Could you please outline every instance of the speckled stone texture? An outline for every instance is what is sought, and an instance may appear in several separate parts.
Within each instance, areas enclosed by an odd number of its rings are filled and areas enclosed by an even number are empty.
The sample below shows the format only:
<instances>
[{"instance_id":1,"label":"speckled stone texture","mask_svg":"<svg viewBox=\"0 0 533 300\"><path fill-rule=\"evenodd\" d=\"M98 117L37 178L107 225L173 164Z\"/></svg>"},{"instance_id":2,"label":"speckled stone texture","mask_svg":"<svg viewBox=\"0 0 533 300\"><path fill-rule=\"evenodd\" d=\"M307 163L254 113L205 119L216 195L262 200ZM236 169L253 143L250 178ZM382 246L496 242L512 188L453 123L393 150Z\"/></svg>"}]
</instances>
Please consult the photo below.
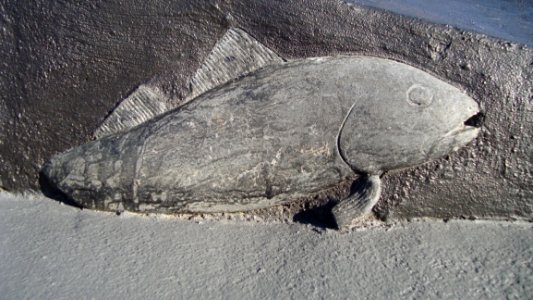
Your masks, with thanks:
<instances>
[{"instance_id":1,"label":"speckled stone texture","mask_svg":"<svg viewBox=\"0 0 533 300\"><path fill-rule=\"evenodd\" d=\"M420 167L391 174L385 178L383 195L375 210L382 217L406 218L420 216L453 217L512 218L530 219L533 214L533 195L532 182L533 152L532 96L533 52L525 46L410 18L336 1L151 1L130 1L126 3L98 1L76 4L65 1L44 1L23 2L11 0L0 3L0 55L3 59L0 65L0 179L2 188L15 191L38 187L38 171L43 162L55 154L87 141L117 103L143 83L158 87L172 105L177 105L189 92L191 78L218 40L231 27L238 27L281 56L288 59L341 54L360 54L384 57L408 63L462 88L479 103L485 117L480 135L473 143L448 157Z\"/></svg>"},{"instance_id":2,"label":"speckled stone texture","mask_svg":"<svg viewBox=\"0 0 533 300\"><path fill-rule=\"evenodd\" d=\"M374 182L386 171L415 166L441 157L465 145L478 135L479 128L464 124L479 112L477 103L456 88L422 71L395 61L364 56L342 56L305 59L269 66L206 93L183 106L123 133L96 140L58 155L45 165L42 173L48 182L82 207L111 210L121 207L131 211L155 212L221 212L250 210L310 197L319 192L336 186L350 178L368 174L376 175ZM381 193L376 191L371 205L363 205L368 213ZM358 218L365 210L345 210L354 212L348 217ZM363 196L362 203L368 202Z\"/></svg>"}]
</instances>

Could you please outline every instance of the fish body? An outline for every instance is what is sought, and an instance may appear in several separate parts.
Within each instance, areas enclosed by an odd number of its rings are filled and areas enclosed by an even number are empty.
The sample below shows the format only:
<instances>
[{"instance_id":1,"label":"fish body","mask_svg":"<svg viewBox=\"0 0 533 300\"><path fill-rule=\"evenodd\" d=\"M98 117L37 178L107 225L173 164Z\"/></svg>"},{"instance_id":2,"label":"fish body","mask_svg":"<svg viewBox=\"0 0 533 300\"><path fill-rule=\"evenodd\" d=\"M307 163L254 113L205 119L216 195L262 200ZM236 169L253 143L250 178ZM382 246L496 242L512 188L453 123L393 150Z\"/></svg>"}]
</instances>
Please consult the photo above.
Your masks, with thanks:
<instances>
[{"instance_id":1,"label":"fish body","mask_svg":"<svg viewBox=\"0 0 533 300\"><path fill-rule=\"evenodd\" d=\"M355 178L363 181L358 198L339 202L358 203L335 212L339 223L342 214L348 215L347 219L368 211L379 197L380 185L379 176L389 170L414 166L443 156L463 146L476 136L480 129L465 125L465 121L480 111L477 103L458 89L423 71L399 62L380 58L357 56L344 56L298 60L266 67L201 95L185 105L153 119L126 132L110 135L70 150L51 159L43 168L42 173L52 185L82 207L104 210L115 210L122 206L125 210L145 212L218 212L241 211L271 206L309 196Z\"/></svg>"}]
</instances>

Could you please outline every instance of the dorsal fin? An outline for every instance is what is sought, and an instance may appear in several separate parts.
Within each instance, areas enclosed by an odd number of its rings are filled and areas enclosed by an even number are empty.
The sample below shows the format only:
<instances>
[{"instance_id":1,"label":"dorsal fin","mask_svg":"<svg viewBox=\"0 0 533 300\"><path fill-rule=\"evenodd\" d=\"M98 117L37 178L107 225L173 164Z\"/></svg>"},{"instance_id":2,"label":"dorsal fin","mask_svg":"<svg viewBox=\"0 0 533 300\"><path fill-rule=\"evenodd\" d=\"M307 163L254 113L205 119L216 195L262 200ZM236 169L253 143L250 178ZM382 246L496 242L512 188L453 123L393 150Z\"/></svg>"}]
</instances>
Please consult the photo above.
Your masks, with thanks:
<instances>
[{"instance_id":1,"label":"dorsal fin","mask_svg":"<svg viewBox=\"0 0 533 300\"><path fill-rule=\"evenodd\" d=\"M154 89L145 85L141 85L132 93L120 102L120 103L104 121L96 131L94 135L98 138L118 132L124 131L140 124L152 118L169 110L169 106L162 95L161 95Z\"/></svg>"},{"instance_id":2,"label":"dorsal fin","mask_svg":"<svg viewBox=\"0 0 533 300\"><path fill-rule=\"evenodd\" d=\"M277 63L283 62L283 59L270 49L260 43L255 39L241 29L235 28L230 28L216 44L210 53L204 61L191 80L191 93L187 96L186 101L192 99L201 94L215 87L223 84L231 80L247 74L267 65Z\"/></svg>"},{"instance_id":3,"label":"dorsal fin","mask_svg":"<svg viewBox=\"0 0 533 300\"><path fill-rule=\"evenodd\" d=\"M267 65L285 61L273 51L260 43L241 29L235 28L230 28L217 42L189 82L190 91L179 104L179 106L195 98L199 95L215 87L223 84L231 80L247 74ZM104 121L94 134L98 138L118 132L124 131L140 124L177 106L171 106L162 95L146 85L141 85L138 89L124 99Z\"/></svg>"}]
</instances>

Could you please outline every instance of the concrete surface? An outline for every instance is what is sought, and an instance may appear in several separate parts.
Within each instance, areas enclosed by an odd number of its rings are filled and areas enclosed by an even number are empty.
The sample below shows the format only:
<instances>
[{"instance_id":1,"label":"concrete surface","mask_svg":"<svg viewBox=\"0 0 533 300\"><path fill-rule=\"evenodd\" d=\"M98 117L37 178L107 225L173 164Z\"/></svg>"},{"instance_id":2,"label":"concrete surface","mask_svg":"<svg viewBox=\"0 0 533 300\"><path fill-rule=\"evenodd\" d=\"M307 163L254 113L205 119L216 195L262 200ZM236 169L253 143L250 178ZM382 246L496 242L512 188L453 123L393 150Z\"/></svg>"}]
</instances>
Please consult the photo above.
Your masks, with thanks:
<instances>
[{"instance_id":1,"label":"concrete surface","mask_svg":"<svg viewBox=\"0 0 533 300\"><path fill-rule=\"evenodd\" d=\"M275 299L524 299L533 296L533 239L531 223L511 223L456 221L419 221L341 233L300 224L264 223L226 221L198 223L164 216L121 215L76 209L39 196L17 197L0 192L0 293L2 299Z\"/></svg>"},{"instance_id":2,"label":"concrete surface","mask_svg":"<svg viewBox=\"0 0 533 300\"><path fill-rule=\"evenodd\" d=\"M144 1L93 1L75 4L60 0L42 0L27 2L7 0L0 3L0 108L0 187L15 191L38 187L38 171L43 162L54 154L90 140L94 132L117 103L143 83L159 88L174 106L189 93L191 80L208 53L230 27L240 28L284 58L295 58L344 54L360 54L384 57L401 61L431 73L464 90L479 103L485 115L481 136L473 144L457 153L433 163L387 176L384 193L375 211L381 218L407 218L425 216L444 218L460 217L526 219L533 218L533 191L531 187L533 163L533 127L531 112L533 108L533 51L526 46L408 17L333 0L289 1L215 1L158 0L148 3ZM524 10L519 2L510 2L506 7L506 18L520 18ZM494 1L478 1L479 5L493 5Z\"/></svg>"}]
</instances>

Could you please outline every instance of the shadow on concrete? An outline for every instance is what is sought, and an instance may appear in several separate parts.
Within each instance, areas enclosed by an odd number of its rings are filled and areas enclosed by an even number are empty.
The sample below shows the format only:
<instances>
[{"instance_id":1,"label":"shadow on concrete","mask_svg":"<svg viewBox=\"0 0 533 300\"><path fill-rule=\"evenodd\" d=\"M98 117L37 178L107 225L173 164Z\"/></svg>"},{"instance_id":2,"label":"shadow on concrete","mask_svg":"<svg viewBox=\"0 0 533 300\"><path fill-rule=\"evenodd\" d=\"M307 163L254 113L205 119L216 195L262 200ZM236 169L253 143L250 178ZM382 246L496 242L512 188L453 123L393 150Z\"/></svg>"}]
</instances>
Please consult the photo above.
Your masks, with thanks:
<instances>
[{"instance_id":1,"label":"shadow on concrete","mask_svg":"<svg viewBox=\"0 0 533 300\"><path fill-rule=\"evenodd\" d=\"M64 193L60 190L55 187L50 182L47 176L44 175L42 171L39 174L39 184L41 191L45 196L49 198L63 203L72 206L82 209L84 208L78 204L71 199Z\"/></svg>"},{"instance_id":2,"label":"shadow on concrete","mask_svg":"<svg viewBox=\"0 0 533 300\"><path fill-rule=\"evenodd\" d=\"M335 220L330 210L336 205L337 201L330 201L322 205L310 208L302 211L294 215L293 221L298 223L307 224L318 227L324 229L337 229L337 225Z\"/></svg>"}]
</instances>

